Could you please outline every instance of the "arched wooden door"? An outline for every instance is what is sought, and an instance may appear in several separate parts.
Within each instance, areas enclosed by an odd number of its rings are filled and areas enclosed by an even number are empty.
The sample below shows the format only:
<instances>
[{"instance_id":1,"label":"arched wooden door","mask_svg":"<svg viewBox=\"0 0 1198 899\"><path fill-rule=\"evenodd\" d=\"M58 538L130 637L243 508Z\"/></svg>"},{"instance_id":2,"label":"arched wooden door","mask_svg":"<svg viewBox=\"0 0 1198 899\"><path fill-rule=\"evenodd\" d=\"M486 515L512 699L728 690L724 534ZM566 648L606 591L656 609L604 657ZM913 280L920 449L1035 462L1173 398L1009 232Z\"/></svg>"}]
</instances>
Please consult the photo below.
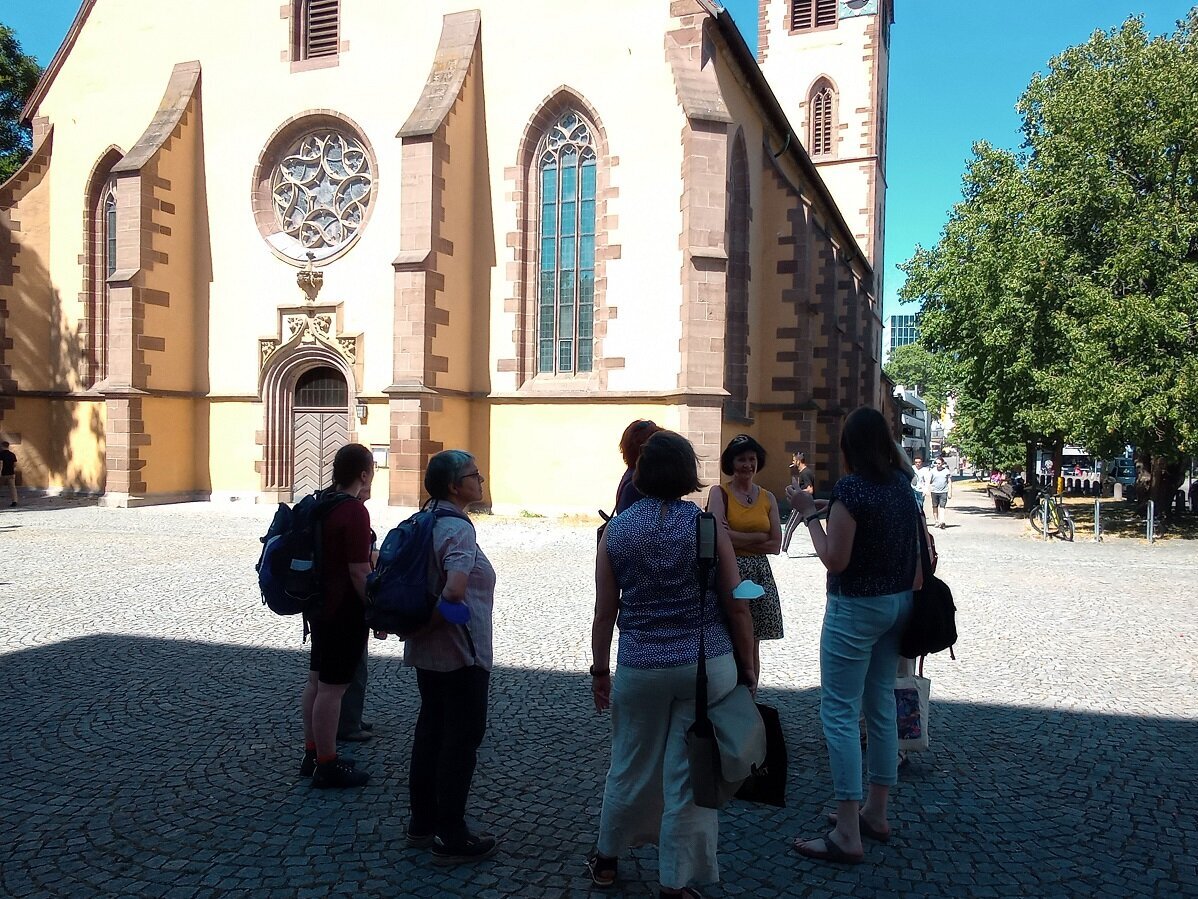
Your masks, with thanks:
<instances>
[{"instance_id":1,"label":"arched wooden door","mask_svg":"<svg viewBox=\"0 0 1198 899\"><path fill-rule=\"evenodd\" d=\"M297 500L330 484L334 457L338 449L348 443L350 427L348 387L344 376L337 369L325 366L311 369L301 375L296 384L293 408L293 445L292 498Z\"/></svg>"}]
</instances>

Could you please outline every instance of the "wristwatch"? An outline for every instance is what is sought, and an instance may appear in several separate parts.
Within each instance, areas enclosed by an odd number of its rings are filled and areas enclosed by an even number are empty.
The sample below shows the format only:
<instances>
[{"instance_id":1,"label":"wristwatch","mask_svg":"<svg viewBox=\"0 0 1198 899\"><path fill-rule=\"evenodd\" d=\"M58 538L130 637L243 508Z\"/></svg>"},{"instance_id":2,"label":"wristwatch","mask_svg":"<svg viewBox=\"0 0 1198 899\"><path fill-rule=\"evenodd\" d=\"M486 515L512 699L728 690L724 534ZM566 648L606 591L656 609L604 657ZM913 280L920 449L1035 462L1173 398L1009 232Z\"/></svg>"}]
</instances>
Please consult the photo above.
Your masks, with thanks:
<instances>
[{"instance_id":1,"label":"wristwatch","mask_svg":"<svg viewBox=\"0 0 1198 899\"><path fill-rule=\"evenodd\" d=\"M817 512L803 518L803 524L808 525L819 518L821 513Z\"/></svg>"},{"instance_id":2,"label":"wristwatch","mask_svg":"<svg viewBox=\"0 0 1198 899\"><path fill-rule=\"evenodd\" d=\"M610 676L610 668L598 669L597 670L593 664L589 668L589 673L592 678Z\"/></svg>"}]
</instances>

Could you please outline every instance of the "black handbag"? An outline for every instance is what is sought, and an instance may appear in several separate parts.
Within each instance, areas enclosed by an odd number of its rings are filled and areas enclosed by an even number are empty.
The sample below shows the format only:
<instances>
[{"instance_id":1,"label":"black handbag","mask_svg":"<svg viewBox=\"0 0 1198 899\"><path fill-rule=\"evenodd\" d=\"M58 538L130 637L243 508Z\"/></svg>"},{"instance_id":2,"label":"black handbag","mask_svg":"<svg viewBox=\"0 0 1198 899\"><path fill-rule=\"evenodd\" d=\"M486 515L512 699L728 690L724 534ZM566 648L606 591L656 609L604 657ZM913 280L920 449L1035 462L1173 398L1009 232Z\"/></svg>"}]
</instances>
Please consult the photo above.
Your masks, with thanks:
<instances>
[{"instance_id":1,"label":"black handbag","mask_svg":"<svg viewBox=\"0 0 1198 899\"><path fill-rule=\"evenodd\" d=\"M754 769L735 794L736 799L779 807L786 807L785 797L788 772L788 758L785 740L778 711L773 707L757 702L756 707L764 723L766 736L766 754L764 764Z\"/></svg>"},{"instance_id":2,"label":"black handbag","mask_svg":"<svg viewBox=\"0 0 1198 899\"><path fill-rule=\"evenodd\" d=\"M922 588L914 591L912 611L900 640L900 654L904 657L914 659L949 649L951 658L955 659L953 648L958 636L955 621L955 606L951 590L947 584L933 574L927 543L926 528L921 516L917 523L917 529L924 575Z\"/></svg>"}]
</instances>

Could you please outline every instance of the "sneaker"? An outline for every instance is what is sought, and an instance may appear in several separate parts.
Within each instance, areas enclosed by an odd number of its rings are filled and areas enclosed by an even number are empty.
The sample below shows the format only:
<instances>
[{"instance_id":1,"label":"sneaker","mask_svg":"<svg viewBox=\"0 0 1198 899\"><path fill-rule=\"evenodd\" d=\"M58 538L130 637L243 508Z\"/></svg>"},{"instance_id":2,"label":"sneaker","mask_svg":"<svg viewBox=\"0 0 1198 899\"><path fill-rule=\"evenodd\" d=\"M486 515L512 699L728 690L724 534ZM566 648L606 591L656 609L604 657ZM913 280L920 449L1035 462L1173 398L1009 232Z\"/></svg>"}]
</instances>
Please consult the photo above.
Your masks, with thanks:
<instances>
[{"instance_id":1,"label":"sneaker","mask_svg":"<svg viewBox=\"0 0 1198 899\"><path fill-rule=\"evenodd\" d=\"M434 839L431 850L432 860L439 864L451 864L475 862L488 858L494 854L499 846L495 838L483 836L468 835L464 841L459 844L451 846L445 844L439 836Z\"/></svg>"},{"instance_id":2,"label":"sneaker","mask_svg":"<svg viewBox=\"0 0 1198 899\"><path fill-rule=\"evenodd\" d=\"M312 777L317 765L315 750L305 750L302 762L299 771L300 777ZM355 767L356 763L353 759L348 757L339 755L337 760L351 768Z\"/></svg>"},{"instance_id":3,"label":"sneaker","mask_svg":"<svg viewBox=\"0 0 1198 899\"><path fill-rule=\"evenodd\" d=\"M406 845L411 848L430 848L434 845L435 839L435 834L431 831L424 834L413 832L409 826L405 833Z\"/></svg>"},{"instance_id":4,"label":"sneaker","mask_svg":"<svg viewBox=\"0 0 1198 899\"><path fill-rule=\"evenodd\" d=\"M365 785L369 779L369 775L365 772L357 769L340 758L333 761L316 765L311 782L312 787L320 789L359 787Z\"/></svg>"}]
</instances>

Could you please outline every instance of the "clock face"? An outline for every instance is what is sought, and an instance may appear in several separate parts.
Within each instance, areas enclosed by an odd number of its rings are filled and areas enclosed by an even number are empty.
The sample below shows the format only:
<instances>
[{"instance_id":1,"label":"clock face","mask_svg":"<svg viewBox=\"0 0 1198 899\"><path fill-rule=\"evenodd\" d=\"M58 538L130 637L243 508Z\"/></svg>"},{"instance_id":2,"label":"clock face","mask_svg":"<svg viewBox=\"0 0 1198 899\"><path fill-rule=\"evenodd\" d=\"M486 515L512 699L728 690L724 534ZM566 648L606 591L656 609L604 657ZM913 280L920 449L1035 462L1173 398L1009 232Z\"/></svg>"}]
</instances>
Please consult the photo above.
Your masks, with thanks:
<instances>
[{"instance_id":1,"label":"clock face","mask_svg":"<svg viewBox=\"0 0 1198 899\"><path fill-rule=\"evenodd\" d=\"M840 18L848 18L876 14L878 5L878 0L840 0Z\"/></svg>"}]
</instances>

